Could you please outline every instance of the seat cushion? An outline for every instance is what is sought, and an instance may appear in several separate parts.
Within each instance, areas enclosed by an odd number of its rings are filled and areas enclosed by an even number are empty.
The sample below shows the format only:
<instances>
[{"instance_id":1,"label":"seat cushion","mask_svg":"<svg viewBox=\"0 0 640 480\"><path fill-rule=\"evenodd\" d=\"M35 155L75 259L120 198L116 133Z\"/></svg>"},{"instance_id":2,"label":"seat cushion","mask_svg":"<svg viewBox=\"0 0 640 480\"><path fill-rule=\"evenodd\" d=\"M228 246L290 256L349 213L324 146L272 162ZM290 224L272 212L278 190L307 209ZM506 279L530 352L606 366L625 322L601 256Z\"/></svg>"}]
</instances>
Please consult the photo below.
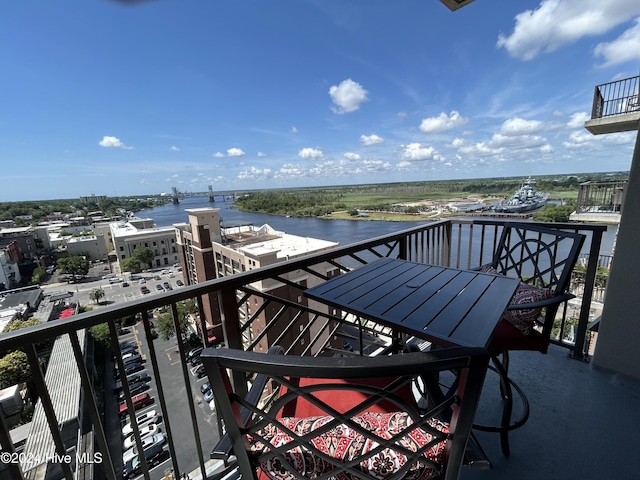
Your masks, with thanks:
<instances>
[{"instance_id":1,"label":"seat cushion","mask_svg":"<svg viewBox=\"0 0 640 480\"><path fill-rule=\"evenodd\" d=\"M434 442L423 452L424 461L415 461L404 478L415 479L426 479L435 477L441 473L444 457L448 424L435 419L429 419L429 427L421 428L411 428L412 418L405 412L382 413L368 413L351 418L354 422L372 432L371 439L348 425L340 424L326 431L321 431L309 440L308 445L297 445L283 452L284 458L288 465L302 476L313 478L337 468L319 456L317 451L341 462L362 459L355 468L375 478L384 479L392 475L408 462L406 455L392 447L387 447L369 458L365 456L379 445L373 434L381 439L388 440L407 429L406 433L397 439L394 443L413 452ZM270 447L285 447L293 439L281 426L271 423L252 437L248 437L250 454L256 457L270 451ZM302 418L288 417L279 419L283 426L298 435L305 435L320 429L334 418L332 416ZM282 465L280 459L275 457L265 460L258 460L261 472L273 480L292 480L297 478ZM356 479L356 476L341 473L335 476L342 479Z\"/></svg>"},{"instance_id":2,"label":"seat cushion","mask_svg":"<svg viewBox=\"0 0 640 480\"><path fill-rule=\"evenodd\" d=\"M547 288L541 288L522 282L521 281L510 302L510 306L516 305L525 307L524 309L506 310L503 318L519 330L525 335L530 335L536 320L539 316L541 312L541 308L525 308L526 304L550 298L553 296L553 292ZM499 273L492 265L488 264L481 267L481 272L499 275Z\"/></svg>"}]
</instances>

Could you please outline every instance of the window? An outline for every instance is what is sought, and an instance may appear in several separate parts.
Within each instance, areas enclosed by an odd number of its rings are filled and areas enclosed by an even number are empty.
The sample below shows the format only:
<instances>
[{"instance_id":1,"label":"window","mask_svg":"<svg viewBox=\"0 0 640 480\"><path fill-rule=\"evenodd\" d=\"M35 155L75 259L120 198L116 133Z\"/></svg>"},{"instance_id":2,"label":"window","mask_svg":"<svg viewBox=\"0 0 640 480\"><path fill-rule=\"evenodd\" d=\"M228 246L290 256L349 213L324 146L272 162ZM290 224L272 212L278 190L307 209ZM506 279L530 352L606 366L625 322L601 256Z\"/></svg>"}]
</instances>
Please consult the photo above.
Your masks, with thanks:
<instances>
[{"instance_id":1,"label":"window","mask_svg":"<svg viewBox=\"0 0 640 480\"><path fill-rule=\"evenodd\" d=\"M153 241L153 245L154 247L157 246L157 242L155 241Z\"/></svg>"},{"instance_id":2,"label":"window","mask_svg":"<svg viewBox=\"0 0 640 480\"><path fill-rule=\"evenodd\" d=\"M119 247L119 248L121 252L124 251L124 247L122 246Z\"/></svg>"}]
</instances>

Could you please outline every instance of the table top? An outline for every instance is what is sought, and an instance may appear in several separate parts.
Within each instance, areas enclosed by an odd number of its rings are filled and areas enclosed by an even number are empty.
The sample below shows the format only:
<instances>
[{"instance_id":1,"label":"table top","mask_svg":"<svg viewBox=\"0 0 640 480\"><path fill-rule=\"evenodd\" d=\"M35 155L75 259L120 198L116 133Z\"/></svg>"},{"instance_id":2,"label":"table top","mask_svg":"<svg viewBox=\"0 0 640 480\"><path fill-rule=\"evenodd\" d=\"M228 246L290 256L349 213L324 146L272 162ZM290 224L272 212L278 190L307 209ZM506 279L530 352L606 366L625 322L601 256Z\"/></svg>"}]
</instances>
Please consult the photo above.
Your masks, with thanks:
<instances>
[{"instance_id":1,"label":"table top","mask_svg":"<svg viewBox=\"0 0 640 480\"><path fill-rule=\"evenodd\" d=\"M472 271L417 263L404 260L385 258L346 273L305 291L304 295L310 298L359 316L371 319L400 331L425 339L442 346L466 346L487 347L493 332L519 283L519 279Z\"/></svg>"}]
</instances>

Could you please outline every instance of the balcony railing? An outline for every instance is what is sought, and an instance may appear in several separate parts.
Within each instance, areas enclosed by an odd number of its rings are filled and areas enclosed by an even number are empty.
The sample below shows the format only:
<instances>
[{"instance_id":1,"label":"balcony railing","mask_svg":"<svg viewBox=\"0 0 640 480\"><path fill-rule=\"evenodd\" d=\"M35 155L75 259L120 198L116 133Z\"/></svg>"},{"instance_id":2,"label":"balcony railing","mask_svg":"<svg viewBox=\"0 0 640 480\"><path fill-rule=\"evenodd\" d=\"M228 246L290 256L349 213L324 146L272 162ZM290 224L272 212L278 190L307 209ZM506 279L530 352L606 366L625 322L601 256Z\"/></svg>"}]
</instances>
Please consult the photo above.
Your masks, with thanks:
<instances>
[{"instance_id":1,"label":"balcony railing","mask_svg":"<svg viewBox=\"0 0 640 480\"><path fill-rule=\"evenodd\" d=\"M636 112L640 111L640 99L639 94L640 76L636 76L596 86L595 89L591 118L594 119Z\"/></svg>"},{"instance_id":2,"label":"balcony railing","mask_svg":"<svg viewBox=\"0 0 640 480\"><path fill-rule=\"evenodd\" d=\"M31 433L19 462L8 464L9 479L34 478L27 460L56 457L69 460L48 467L61 477L72 479L81 469L90 470L84 478L121 478L122 463L112 445L119 442L119 426L107 420L115 416L104 392L110 383L109 374L94 358L91 337L85 334L88 327L104 323L109 325L112 351L117 353L115 364L124 371L116 327L117 320L138 314L146 319L149 310L168 307L173 315L175 329L179 330L178 303L194 298L201 313L207 305L219 312L220 323L213 328L227 346L233 348L266 351L270 345L279 344L290 355L370 354L390 348L393 333L368 319L342 313L308 300L303 294L304 290L343 272L383 257L390 257L459 268L472 268L489 262L502 228L503 222L476 220L450 220L431 223L350 245L160 294L100 309L0 336L0 353L21 349L27 355L33 378L32 383L40 403L34 414L42 419L32 426L46 431ZM189 368L184 361L187 348L184 342L177 342L176 348L180 360L176 375L168 378L148 321L142 321L142 345L155 382L156 406L163 418L168 445L169 466L175 473L198 470L203 478L212 477L207 471L212 443L203 442ZM592 298L599 285L596 274L600 262L599 249L605 225L553 224L558 228L587 234L583 255L583 272L576 276L571 289L581 297L577 307L560 309L555 342L576 358L585 359ZM195 440L196 459L191 462L179 458L179 437ZM56 345L45 373L36 345L56 339ZM0 443L4 452L15 453L4 420L0 425ZM74 397L62 397L54 383L61 380L78 391ZM181 406L188 412L181 416L168 394L176 389L183 392ZM86 447L102 453L101 463L86 462ZM132 418L134 409L127 381L123 383L128 413ZM52 364L56 353L65 359L64 370ZM142 461L142 474L148 479L151 465ZM136 446L141 447L140 431L134 427ZM34 447L39 434L44 438Z\"/></svg>"}]
</instances>

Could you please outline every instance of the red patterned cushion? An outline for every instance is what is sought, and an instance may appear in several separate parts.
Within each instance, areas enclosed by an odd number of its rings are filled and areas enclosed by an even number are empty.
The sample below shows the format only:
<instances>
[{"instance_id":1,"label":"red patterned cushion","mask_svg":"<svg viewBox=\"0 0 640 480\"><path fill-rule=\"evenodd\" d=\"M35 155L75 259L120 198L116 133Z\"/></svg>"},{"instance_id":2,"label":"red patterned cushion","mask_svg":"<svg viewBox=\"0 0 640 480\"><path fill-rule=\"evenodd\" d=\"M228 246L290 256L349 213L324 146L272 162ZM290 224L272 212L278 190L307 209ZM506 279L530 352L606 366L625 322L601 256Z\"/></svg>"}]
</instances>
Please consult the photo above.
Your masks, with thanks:
<instances>
[{"instance_id":1,"label":"red patterned cushion","mask_svg":"<svg viewBox=\"0 0 640 480\"><path fill-rule=\"evenodd\" d=\"M437 441L439 435L429 432L427 428L411 428L412 418L406 412L368 413L351 419L385 441L405 431L394 443L413 452L434 442L423 454L427 461L423 462L417 461L412 465L404 478L419 480L429 479L441 473L437 466L442 465L448 429L448 424L435 419L429 420L429 427L443 433L441 441ZM322 432L310 439L309 446L296 445L283 453L288 466L307 478L314 478L332 470L336 467L324 461L314 450L318 451L340 461L351 461L361 457L379 446L375 439L366 437L348 425L341 424L325 432ZM374 478L385 479L397 472L407 461L407 457L401 451L388 447L372 456L363 458L357 468ZM256 456L270 451L269 446L278 447L286 446L293 439L280 426L272 423L252 437L248 437L251 453ZM332 416L302 418L288 417L279 419L282 425L297 435L309 434L331 421ZM260 462L260 468L271 480L293 480L297 478L281 464L281 460L275 457ZM350 475L342 472L334 477L342 480L355 479Z\"/></svg>"},{"instance_id":2,"label":"red patterned cushion","mask_svg":"<svg viewBox=\"0 0 640 480\"><path fill-rule=\"evenodd\" d=\"M505 311L504 318L524 334L527 335L531 332L536 320L540 314L541 308L526 308L519 310L509 310ZM546 288L541 288L521 282L518 287L511 300L511 305L522 305L550 298L553 294L551 290ZM485 273L499 274L492 265L488 264L481 267L481 271Z\"/></svg>"}]
</instances>

